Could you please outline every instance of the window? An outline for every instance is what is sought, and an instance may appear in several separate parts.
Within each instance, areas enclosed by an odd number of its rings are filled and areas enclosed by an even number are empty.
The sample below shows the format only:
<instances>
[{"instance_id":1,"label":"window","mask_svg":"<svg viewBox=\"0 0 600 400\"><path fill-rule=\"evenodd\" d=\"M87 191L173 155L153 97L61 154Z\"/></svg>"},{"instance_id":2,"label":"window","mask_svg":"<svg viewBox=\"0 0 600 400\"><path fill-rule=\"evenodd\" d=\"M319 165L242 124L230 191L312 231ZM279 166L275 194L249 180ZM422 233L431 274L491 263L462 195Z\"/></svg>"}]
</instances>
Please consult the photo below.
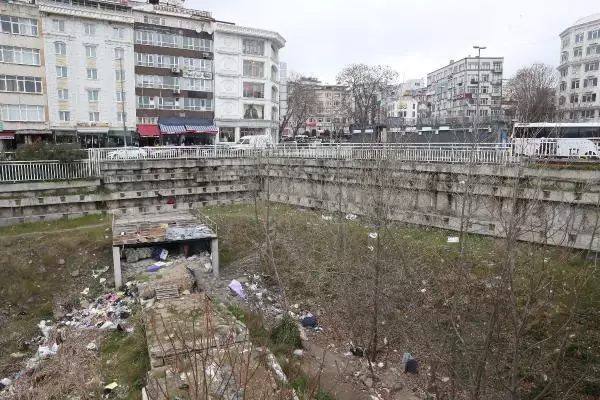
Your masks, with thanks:
<instances>
[{"instance_id":1,"label":"window","mask_svg":"<svg viewBox=\"0 0 600 400\"><path fill-rule=\"evenodd\" d=\"M576 94L572 94L570 97L570 103L578 103L578 95Z\"/></svg>"},{"instance_id":2,"label":"window","mask_svg":"<svg viewBox=\"0 0 600 400\"><path fill-rule=\"evenodd\" d=\"M562 39L562 48L563 48L567 47L570 43L570 37L567 36Z\"/></svg>"},{"instance_id":3,"label":"window","mask_svg":"<svg viewBox=\"0 0 600 400\"><path fill-rule=\"evenodd\" d=\"M578 89L580 87L580 83L579 79L575 79L571 81L571 89Z\"/></svg>"},{"instance_id":4,"label":"window","mask_svg":"<svg viewBox=\"0 0 600 400\"><path fill-rule=\"evenodd\" d=\"M584 80L584 87L597 87L598 85L598 78L594 77L595 78L588 78Z\"/></svg>"},{"instance_id":5,"label":"window","mask_svg":"<svg viewBox=\"0 0 600 400\"><path fill-rule=\"evenodd\" d=\"M565 62L568 61L568 52L563 52L561 55L561 62Z\"/></svg>"},{"instance_id":6,"label":"window","mask_svg":"<svg viewBox=\"0 0 600 400\"><path fill-rule=\"evenodd\" d=\"M158 105L159 109L166 109L168 110L179 109L179 103L176 98L170 97L161 97L160 96Z\"/></svg>"},{"instance_id":7,"label":"window","mask_svg":"<svg viewBox=\"0 0 600 400\"><path fill-rule=\"evenodd\" d=\"M12 16L0 15L0 30L2 33L6 33L27 36L38 36L38 23L37 19L23 18Z\"/></svg>"},{"instance_id":8,"label":"window","mask_svg":"<svg viewBox=\"0 0 600 400\"><path fill-rule=\"evenodd\" d=\"M125 35L125 28L121 27L113 27L113 38L116 39L124 39Z\"/></svg>"},{"instance_id":9,"label":"window","mask_svg":"<svg viewBox=\"0 0 600 400\"><path fill-rule=\"evenodd\" d=\"M158 122L158 117L137 117L136 120L137 124L157 124Z\"/></svg>"},{"instance_id":10,"label":"window","mask_svg":"<svg viewBox=\"0 0 600 400\"><path fill-rule=\"evenodd\" d=\"M195 69L203 71L207 71L211 72L212 70L212 62L211 60L203 59L189 58L183 57L182 60L182 64L190 69Z\"/></svg>"},{"instance_id":11,"label":"window","mask_svg":"<svg viewBox=\"0 0 600 400\"><path fill-rule=\"evenodd\" d=\"M125 121L126 121L127 113L121 112L117 112L117 120L120 124L121 123Z\"/></svg>"},{"instance_id":12,"label":"window","mask_svg":"<svg viewBox=\"0 0 600 400\"><path fill-rule=\"evenodd\" d=\"M494 62L493 63L493 68L495 71L496 72L500 72L502 69L502 62L500 61L496 61Z\"/></svg>"},{"instance_id":13,"label":"window","mask_svg":"<svg viewBox=\"0 0 600 400\"><path fill-rule=\"evenodd\" d=\"M264 78L264 63L255 61L247 60L243 60L243 76L247 77Z\"/></svg>"},{"instance_id":14,"label":"window","mask_svg":"<svg viewBox=\"0 0 600 400\"><path fill-rule=\"evenodd\" d=\"M586 110L582 111L582 118L594 118L595 114L595 110Z\"/></svg>"},{"instance_id":15,"label":"window","mask_svg":"<svg viewBox=\"0 0 600 400\"><path fill-rule=\"evenodd\" d=\"M58 66L57 68L56 66L57 76L59 78L64 78L68 77L68 70L66 66Z\"/></svg>"},{"instance_id":16,"label":"window","mask_svg":"<svg viewBox=\"0 0 600 400\"><path fill-rule=\"evenodd\" d=\"M488 103L488 98L481 98L480 100L479 98L480 104L481 105L487 105Z\"/></svg>"},{"instance_id":17,"label":"window","mask_svg":"<svg viewBox=\"0 0 600 400\"><path fill-rule=\"evenodd\" d=\"M41 78L37 77L20 76L8 75L0 75L0 91L5 92L32 93L42 93L42 82Z\"/></svg>"},{"instance_id":18,"label":"window","mask_svg":"<svg viewBox=\"0 0 600 400\"><path fill-rule=\"evenodd\" d=\"M91 58L96 58L96 46L88 45L86 45L85 48L86 53L86 57Z\"/></svg>"},{"instance_id":19,"label":"window","mask_svg":"<svg viewBox=\"0 0 600 400\"><path fill-rule=\"evenodd\" d=\"M143 96L136 96L136 107L139 109L151 109L155 108L154 99L153 97Z\"/></svg>"},{"instance_id":20,"label":"window","mask_svg":"<svg viewBox=\"0 0 600 400\"><path fill-rule=\"evenodd\" d=\"M119 102L126 101L126 93L122 91L117 91L116 94L116 101Z\"/></svg>"},{"instance_id":21,"label":"window","mask_svg":"<svg viewBox=\"0 0 600 400\"><path fill-rule=\"evenodd\" d=\"M100 120L100 116L99 112L90 112L88 113L89 117L89 121L92 122L99 122Z\"/></svg>"},{"instance_id":22,"label":"window","mask_svg":"<svg viewBox=\"0 0 600 400\"><path fill-rule=\"evenodd\" d=\"M489 87L487 86L481 86L481 93L488 93L489 91Z\"/></svg>"},{"instance_id":23,"label":"window","mask_svg":"<svg viewBox=\"0 0 600 400\"><path fill-rule=\"evenodd\" d=\"M581 57L583 53L582 47L576 47L578 48L574 48L573 53L574 51L574 57Z\"/></svg>"},{"instance_id":24,"label":"window","mask_svg":"<svg viewBox=\"0 0 600 400\"><path fill-rule=\"evenodd\" d=\"M118 60L120 59L124 59L125 55L124 49L119 47L118 47L114 49L114 58Z\"/></svg>"},{"instance_id":25,"label":"window","mask_svg":"<svg viewBox=\"0 0 600 400\"><path fill-rule=\"evenodd\" d=\"M99 90L97 89L88 89L88 101L93 102L97 102L99 99Z\"/></svg>"},{"instance_id":26,"label":"window","mask_svg":"<svg viewBox=\"0 0 600 400\"><path fill-rule=\"evenodd\" d=\"M59 111L59 120L63 122L67 122L70 121L70 112L68 111Z\"/></svg>"},{"instance_id":27,"label":"window","mask_svg":"<svg viewBox=\"0 0 600 400\"><path fill-rule=\"evenodd\" d=\"M125 79L125 71L121 69L117 69L119 70L115 70L115 77L116 81L124 81Z\"/></svg>"},{"instance_id":28,"label":"window","mask_svg":"<svg viewBox=\"0 0 600 400\"><path fill-rule=\"evenodd\" d=\"M69 99L69 93L68 89L58 89L58 99L63 101Z\"/></svg>"},{"instance_id":29,"label":"window","mask_svg":"<svg viewBox=\"0 0 600 400\"><path fill-rule=\"evenodd\" d=\"M579 33L575 35L575 43L579 43L583 42L584 38L584 33Z\"/></svg>"},{"instance_id":30,"label":"window","mask_svg":"<svg viewBox=\"0 0 600 400\"><path fill-rule=\"evenodd\" d=\"M559 99L559 105L564 105L566 101L566 98L563 96L562 95Z\"/></svg>"},{"instance_id":31,"label":"window","mask_svg":"<svg viewBox=\"0 0 600 400\"><path fill-rule=\"evenodd\" d=\"M480 116L488 116L488 110L480 110Z\"/></svg>"},{"instance_id":32,"label":"window","mask_svg":"<svg viewBox=\"0 0 600 400\"><path fill-rule=\"evenodd\" d=\"M98 78L98 70L95 68L87 68L87 79L92 80L97 80Z\"/></svg>"},{"instance_id":33,"label":"window","mask_svg":"<svg viewBox=\"0 0 600 400\"><path fill-rule=\"evenodd\" d=\"M186 90L199 91L212 91L212 80L200 79L184 78L182 81L182 89Z\"/></svg>"},{"instance_id":34,"label":"window","mask_svg":"<svg viewBox=\"0 0 600 400\"><path fill-rule=\"evenodd\" d=\"M9 46L0 46L0 63L22 64L25 65L40 65L40 49L25 48Z\"/></svg>"},{"instance_id":35,"label":"window","mask_svg":"<svg viewBox=\"0 0 600 400\"><path fill-rule=\"evenodd\" d=\"M155 55L156 63L156 67L161 68L172 68L178 66L179 62L179 58L175 56L157 55Z\"/></svg>"},{"instance_id":36,"label":"window","mask_svg":"<svg viewBox=\"0 0 600 400\"><path fill-rule=\"evenodd\" d=\"M136 65L143 66L150 66L150 67L154 66L154 55L150 54L139 53L135 53L136 57Z\"/></svg>"},{"instance_id":37,"label":"window","mask_svg":"<svg viewBox=\"0 0 600 400\"><path fill-rule=\"evenodd\" d=\"M95 36L96 27L95 24L89 23L85 23L83 24L84 28L84 32L86 36Z\"/></svg>"},{"instance_id":38,"label":"window","mask_svg":"<svg viewBox=\"0 0 600 400\"><path fill-rule=\"evenodd\" d=\"M577 117L577 112L569 112L569 119L576 119Z\"/></svg>"},{"instance_id":39,"label":"window","mask_svg":"<svg viewBox=\"0 0 600 400\"><path fill-rule=\"evenodd\" d=\"M244 104L244 119L264 119L264 106L260 105L252 104Z\"/></svg>"},{"instance_id":40,"label":"window","mask_svg":"<svg viewBox=\"0 0 600 400\"><path fill-rule=\"evenodd\" d=\"M600 37L600 29L595 29L597 30L589 31L588 34L588 40L596 39Z\"/></svg>"},{"instance_id":41,"label":"window","mask_svg":"<svg viewBox=\"0 0 600 400\"><path fill-rule=\"evenodd\" d=\"M264 98L264 84L260 83L243 82L243 97L248 98Z\"/></svg>"},{"instance_id":42,"label":"window","mask_svg":"<svg viewBox=\"0 0 600 400\"><path fill-rule=\"evenodd\" d=\"M212 99L186 98L184 98L183 108L186 110L207 111L212 111Z\"/></svg>"},{"instance_id":43,"label":"window","mask_svg":"<svg viewBox=\"0 0 600 400\"><path fill-rule=\"evenodd\" d=\"M581 100L581 102L595 102L596 100L596 93L589 93L587 94L583 94Z\"/></svg>"},{"instance_id":44,"label":"window","mask_svg":"<svg viewBox=\"0 0 600 400\"><path fill-rule=\"evenodd\" d=\"M564 68L560 70L560 76L562 77L566 77L568 73L568 67L566 68Z\"/></svg>"},{"instance_id":45,"label":"window","mask_svg":"<svg viewBox=\"0 0 600 400\"><path fill-rule=\"evenodd\" d=\"M144 16L144 23L148 24L161 25L166 25L166 19L163 17Z\"/></svg>"},{"instance_id":46,"label":"window","mask_svg":"<svg viewBox=\"0 0 600 400\"><path fill-rule=\"evenodd\" d=\"M43 122L45 118L44 115L44 106L38 106L19 104L4 104L0 106L2 111L2 117L4 121L16 121L39 122Z\"/></svg>"},{"instance_id":47,"label":"window","mask_svg":"<svg viewBox=\"0 0 600 400\"><path fill-rule=\"evenodd\" d=\"M596 44L594 44L589 46L588 46L586 50L586 55L600 54L600 45Z\"/></svg>"},{"instance_id":48,"label":"window","mask_svg":"<svg viewBox=\"0 0 600 400\"><path fill-rule=\"evenodd\" d=\"M53 29L54 31L61 32L65 32L65 22L66 21L62 20L53 19L52 21Z\"/></svg>"},{"instance_id":49,"label":"window","mask_svg":"<svg viewBox=\"0 0 600 400\"><path fill-rule=\"evenodd\" d=\"M63 42L55 42L54 44L55 50L55 54L58 55L65 56L66 54L66 44Z\"/></svg>"},{"instance_id":50,"label":"window","mask_svg":"<svg viewBox=\"0 0 600 400\"><path fill-rule=\"evenodd\" d=\"M600 62L598 61L594 62L588 63L585 64L585 72L591 71L595 71L599 70Z\"/></svg>"},{"instance_id":51,"label":"window","mask_svg":"<svg viewBox=\"0 0 600 400\"><path fill-rule=\"evenodd\" d=\"M252 39L246 38L248 39L243 39L243 53L245 54L258 55L263 56L264 54L264 40Z\"/></svg>"},{"instance_id":52,"label":"window","mask_svg":"<svg viewBox=\"0 0 600 400\"><path fill-rule=\"evenodd\" d=\"M479 63L475 62L469 62L467 65L467 69L475 70L479 69L478 68Z\"/></svg>"}]
</instances>

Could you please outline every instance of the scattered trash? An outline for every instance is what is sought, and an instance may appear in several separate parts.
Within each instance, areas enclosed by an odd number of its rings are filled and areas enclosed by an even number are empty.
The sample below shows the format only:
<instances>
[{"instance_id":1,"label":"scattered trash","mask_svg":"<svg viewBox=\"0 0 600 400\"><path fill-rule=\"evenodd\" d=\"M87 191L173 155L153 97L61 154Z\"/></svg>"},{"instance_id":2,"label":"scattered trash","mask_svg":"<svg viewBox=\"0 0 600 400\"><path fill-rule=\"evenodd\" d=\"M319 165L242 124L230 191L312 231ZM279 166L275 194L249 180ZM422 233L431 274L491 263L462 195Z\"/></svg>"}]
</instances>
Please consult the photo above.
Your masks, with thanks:
<instances>
[{"instance_id":1,"label":"scattered trash","mask_svg":"<svg viewBox=\"0 0 600 400\"><path fill-rule=\"evenodd\" d=\"M71 270L70 275L72 277L79 277L80 273L79 269L77 269L72 271Z\"/></svg>"},{"instance_id":2,"label":"scattered trash","mask_svg":"<svg viewBox=\"0 0 600 400\"><path fill-rule=\"evenodd\" d=\"M153 256L152 248L148 247L142 247L140 248L125 248L124 253L125 251L125 257L127 262L129 263L138 262L136 261L152 258Z\"/></svg>"},{"instance_id":3,"label":"scattered trash","mask_svg":"<svg viewBox=\"0 0 600 400\"><path fill-rule=\"evenodd\" d=\"M350 345L350 353L355 356L360 357L364 357L366 353L365 349L364 348L359 346L355 346L351 340Z\"/></svg>"},{"instance_id":4,"label":"scattered trash","mask_svg":"<svg viewBox=\"0 0 600 400\"><path fill-rule=\"evenodd\" d=\"M190 293L190 290L184 290L182 293L182 295L190 295L191 291Z\"/></svg>"},{"instance_id":5,"label":"scattered trash","mask_svg":"<svg viewBox=\"0 0 600 400\"><path fill-rule=\"evenodd\" d=\"M316 317L312 316L305 316L301 321L302 326L304 327L317 328L318 325Z\"/></svg>"},{"instance_id":6,"label":"scattered trash","mask_svg":"<svg viewBox=\"0 0 600 400\"><path fill-rule=\"evenodd\" d=\"M422 292L420 293L425 293L426 292L426 288L422 288L420 291Z\"/></svg>"},{"instance_id":7,"label":"scattered trash","mask_svg":"<svg viewBox=\"0 0 600 400\"><path fill-rule=\"evenodd\" d=\"M347 214L345 218L348 220L349 220L353 221L357 219L357 216L353 214Z\"/></svg>"},{"instance_id":8,"label":"scattered trash","mask_svg":"<svg viewBox=\"0 0 600 400\"><path fill-rule=\"evenodd\" d=\"M205 262L204 267L205 272L212 272L212 264L210 263L206 263Z\"/></svg>"},{"instance_id":9,"label":"scattered trash","mask_svg":"<svg viewBox=\"0 0 600 400\"><path fill-rule=\"evenodd\" d=\"M88 287L86 287L83 291L79 292L83 295L84 295L84 296L89 294L90 288Z\"/></svg>"},{"instance_id":10,"label":"scattered trash","mask_svg":"<svg viewBox=\"0 0 600 400\"><path fill-rule=\"evenodd\" d=\"M447 243L459 243L459 237L448 237L447 239Z\"/></svg>"},{"instance_id":11,"label":"scattered trash","mask_svg":"<svg viewBox=\"0 0 600 400\"><path fill-rule=\"evenodd\" d=\"M410 353L406 352L403 355L404 373L410 372L411 373L418 374L418 364L417 360L413 358L413 357Z\"/></svg>"},{"instance_id":12,"label":"scattered trash","mask_svg":"<svg viewBox=\"0 0 600 400\"><path fill-rule=\"evenodd\" d=\"M16 359L23 358L27 356L27 354L23 352L15 352L10 354L10 357Z\"/></svg>"},{"instance_id":13,"label":"scattered trash","mask_svg":"<svg viewBox=\"0 0 600 400\"><path fill-rule=\"evenodd\" d=\"M303 350L301 349L297 349L293 351L293 355L298 357L302 357L303 355Z\"/></svg>"},{"instance_id":14,"label":"scattered trash","mask_svg":"<svg viewBox=\"0 0 600 400\"><path fill-rule=\"evenodd\" d=\"M111 391L117 388L119 383L113 382L104 387L105 391Z\"/></svg>"},{"instance_id":15,"label":"scattered trash","mask_svg":"<svg viewBox=\"0 0 600 400\"><path fill-rule=\"evenodd\" d=\"M89 350L94 351L92 350L97 350L97 346L95 342L91 342L87 344L86 349Z\"/></svg>"},{"instance_id":16,"label":"scattered trash","mask_svg":"<svg viewBox=\"0 0 600 400\"><path fill-rule=\"evenodd\" d=\"M59 259L58 263L59 265L63 265L65 264L65 260L61 258L62 259Z\"/></svg>"},{"instance_id":17,"label":"scattered trash","mask_svg":"<svg viewBox=\"0 0 600 400\"><path fill-rule=\"evenodd\" d=\"M382 362L379 362L377 365L378 368L382 368L386 365Z\"/></svg>"},{"instance_id":18,"label":"scattered trash","mask_svg":"<svg viewBox=\"0 0 600 400\"><path fill-rule=\"evenodd\" d=\"M244 291L242 285L239 281L234 279L235 280L232 280L228 286L231 290L237 294L240 298L245 299L245 296Z\"/></svg>"},{"instance_id":19,"label":"scattered trash","mask_svg":"<svg viewBox=\"0 0 600 400\"><path fill-rule=\"evenodd\" d=\"M104 284L106 282L106 278L100 278L99 281L100 284Z\"/></svg>"},{"instance_id":20,"label":"scattered trash","mask_svg":"<svg viewBox=\"0 0 600 400\"><path fill-rule=\"evenodd\" d=\"M92 275L94 279L96 279L101 275L109 270L110 268L111 267L107 266L102 269L98 270L92 270Z\"/></svg>"},{"instance_id":21,"label":"scattered trash","mask_svg":"<svg viewBox=\"0 0 600 400\"><path fill-rule=\"evenodd\" d=\"M442 376L441 381L445 383L449 381L451 379L448 377L443 377Z\"/></svg>"},{"instance_id":22,"label":"scattered trash","mask_svg":"<svg viewBox=\"0 0 600 400\"><path fill-rule=\"evenodd\" d=\"M159 271L161 267L159 265L153 264L146 268L146 271L151 273Z\"/></svg>"},{"instance_id":23,"label":"scattered trash","mask_svg":"<svg viewBox=\"0 0 600 400\"><path fill-rule=\"evenodd\" d=\"M12 381L8 378L4 378L0 380L0 390L1 390L6 387L10 386L12 383Z\"/></svg>"},{"instance_id":24,"label":"scattered trash","mask_svg":"<svg viewBox=\"0 0 600 400\"><path fill-rule=\"evenodd\" d=\"M366 247L372 252L374 251L374 247L370 245Z\"/></svg>"},{"instance_id":25,"label":"scattered trash","mask_svg":"<svg viewBox=\"0 0 600 400\"><path fill-rule=\"evenodd\" d=\"M376 232L371 232L368 234L370 238L375 239L378 237L378 233Z\"/></svg>"},{"instance_id":26,"label":"scattered trash","mask_svg":"<svg viewBox=\"0 0 600 400\"><path fill-rule=\"evenodd\" d=\"M332 216L329 216L321 215L322 220L328 221L332 220Z\"/></svg>"}]
</instances>

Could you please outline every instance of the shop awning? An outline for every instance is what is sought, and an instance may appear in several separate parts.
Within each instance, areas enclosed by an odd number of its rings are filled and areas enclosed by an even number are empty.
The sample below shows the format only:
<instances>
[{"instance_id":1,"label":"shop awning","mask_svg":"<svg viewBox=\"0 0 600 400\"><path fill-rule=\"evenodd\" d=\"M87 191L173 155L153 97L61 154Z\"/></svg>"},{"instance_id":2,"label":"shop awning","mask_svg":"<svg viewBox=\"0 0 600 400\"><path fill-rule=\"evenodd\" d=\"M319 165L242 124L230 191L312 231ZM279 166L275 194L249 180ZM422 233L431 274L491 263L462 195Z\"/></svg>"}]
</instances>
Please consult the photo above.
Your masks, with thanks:
<instances>
[{"instance_id":1,"label":"shop awning","mask_svg":"<svg viewBox=\"0 0 600 400\"><path fill-rule=\"evenodd\" d=\"M158 125L154 124L138 124L137 127L137 131L140 137L156 137L160 136L160 130Z\"/></svg>"},{"instance_id":2,"label":"shop awning","mask_svg":"<svg viewBox=\"0 0 600 400\"><path fill-rule=\"evenodd\" d=\"M186 129L185 125L168 125L160 124L160 132L164 134L176 134L185 133Z\"/></svg>"},{"instance_id":3,"label":"shop awning","mask_svg":"<svg viewBox=\"0 0 600 400\"><path fill-rule=\"evenodd\" d=\"M19 134L36 135L52 134L51 130L47 130L43 129L39 130L31 129L23 129L25 130L20 130L15 133Z\"/></svg>"},{"instance_id":4,"label":"shop awning","mask_svg":"<svg viewBox=\"0 0 600 400\"><path fill-rule=\"evenodd\" d=\"M14 132L0 132L0 140L9 140L14 139Z\"/></svg>"},{"instance_id":5,"label":"shop awning","mask_svg":"<svg viewBox=\"0 0 600 400\"><path fill-rule=\"evenodd\" d=\"M213 123L211 124L204 124L200 125L194 124L186 124L186 129L188 132L205 133L218 133L218 129L216 125Z\"/></svg>"},{"instance_id":6,"label":"shop awning","mask_svg":"<svg viewBox=\"0 0 600 400\"><path fill-rule=\"evenodd\" d=\"M80 134L108 134L109 130L109 128L101 128L92 127L88 128L77 128L77 133Z\"/></svg>"}]
</instances>

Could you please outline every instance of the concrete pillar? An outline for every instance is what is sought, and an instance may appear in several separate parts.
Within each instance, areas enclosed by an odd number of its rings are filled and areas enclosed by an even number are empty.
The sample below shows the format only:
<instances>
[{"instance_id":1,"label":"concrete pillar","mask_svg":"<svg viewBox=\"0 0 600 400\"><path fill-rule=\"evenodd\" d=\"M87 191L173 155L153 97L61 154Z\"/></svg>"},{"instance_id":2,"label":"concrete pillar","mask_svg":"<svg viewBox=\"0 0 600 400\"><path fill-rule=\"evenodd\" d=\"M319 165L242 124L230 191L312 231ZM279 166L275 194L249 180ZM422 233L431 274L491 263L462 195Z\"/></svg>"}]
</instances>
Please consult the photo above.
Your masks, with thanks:
<instances>
[{"instance_id":1,"label":"concrete pillar","mask_svg":"<svg viewBox=\"0 0 600 400\"><path fill-rule=\"evenodd\" d=\"M211 241L211 258L212 264L213 274L215 277L219 277L219 257L218 238L213 238ZM238 129L240 128L235 128Z\"/></svg>"},{"instance_id":2,"label":"concrete pillar","mask_svg":"<svg viewBox=\"0 0 600 400\"><path fill-rule=\"evenodd\" d=\"M240 127L235 127L234 130L234 136L235 142L238 142L241 136L240 131L241 133L241 131Z\"/></svg>"},{"instance_id":3,"label":"concrete pillar","mask_svg":"<svg viewBox=\"0 0 600 400\"><path fill-rule=\"evenodd\" d=\"M120 254L120 248L117 246L113 246L113 266L114 274L115 288L117 289L121 287L122 285L122 280Z\"/></svg>"}]
</instances>

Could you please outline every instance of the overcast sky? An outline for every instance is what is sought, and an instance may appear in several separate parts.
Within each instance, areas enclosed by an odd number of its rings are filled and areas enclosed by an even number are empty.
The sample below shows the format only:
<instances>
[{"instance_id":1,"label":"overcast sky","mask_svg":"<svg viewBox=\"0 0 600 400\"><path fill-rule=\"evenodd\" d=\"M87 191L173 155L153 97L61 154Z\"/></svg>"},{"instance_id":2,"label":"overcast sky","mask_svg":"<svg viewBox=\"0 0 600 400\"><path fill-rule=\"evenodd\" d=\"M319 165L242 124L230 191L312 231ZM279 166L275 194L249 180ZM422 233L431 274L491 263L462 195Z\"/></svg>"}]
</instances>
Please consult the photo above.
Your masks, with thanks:
<instances>
[{"instance_id":1,"label":"overcast sky","mask_svg":"<svg viewBox=\"0 0 600 400\"><path fill-rule=\"evenodd\" d=\"M405 79L425 77L427 73L445 65L451 60L475 54L472 45L488 46L481 55L505 57L505 77L509 77L520 67L537 61L556 66L560 56L559 33L584 16L600 12L600 2L596 0L580 0L573 3L555 0L461 0L372 0L368 1L346 0L187 0L186 6L211 11L214 18L246 26L278 31L286 40L286 45L280 54L280 60L288 63L288 70L318 77L327 82L335 82L335 75L346 65L352 63L383 64L391 66Z\"/></svg>"}]
</instances>

